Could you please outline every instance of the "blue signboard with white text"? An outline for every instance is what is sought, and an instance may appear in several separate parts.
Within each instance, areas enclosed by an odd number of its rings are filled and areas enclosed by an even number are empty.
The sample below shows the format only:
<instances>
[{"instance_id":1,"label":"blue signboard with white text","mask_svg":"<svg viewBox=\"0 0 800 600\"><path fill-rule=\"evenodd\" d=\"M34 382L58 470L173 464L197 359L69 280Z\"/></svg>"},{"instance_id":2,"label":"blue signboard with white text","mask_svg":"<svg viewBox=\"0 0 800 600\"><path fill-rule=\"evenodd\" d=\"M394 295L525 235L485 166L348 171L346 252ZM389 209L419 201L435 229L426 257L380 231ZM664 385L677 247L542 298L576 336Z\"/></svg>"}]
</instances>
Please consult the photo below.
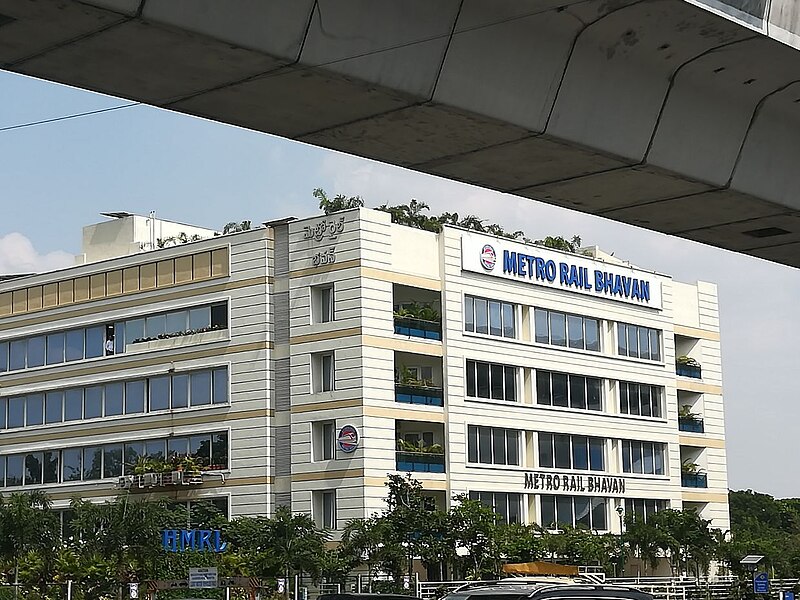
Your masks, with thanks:
<instances>
[{"instance_id":1,"label":"blue signboard with white text","mask_svg":"<svg viewBox=\"0 0 800 600\"><path fill-rule=\"evenodd\" d=\"M753 585L754 593L759 594L765 594L769 593L769 578L767 572L759 572L754 575Z\"/></svg>"}]
</instances>

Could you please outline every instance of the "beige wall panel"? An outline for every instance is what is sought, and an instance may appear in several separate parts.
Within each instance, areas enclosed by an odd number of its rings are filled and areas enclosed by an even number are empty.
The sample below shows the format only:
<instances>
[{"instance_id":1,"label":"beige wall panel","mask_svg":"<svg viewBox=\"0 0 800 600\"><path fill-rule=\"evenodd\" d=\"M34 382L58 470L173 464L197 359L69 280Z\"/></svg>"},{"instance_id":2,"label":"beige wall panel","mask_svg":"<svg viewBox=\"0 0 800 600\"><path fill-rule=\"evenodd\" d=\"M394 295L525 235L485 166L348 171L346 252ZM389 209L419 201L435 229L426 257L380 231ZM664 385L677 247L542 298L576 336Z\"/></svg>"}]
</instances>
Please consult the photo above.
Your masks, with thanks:
<instances>
[{"instance_id":1,"label":"beige wall panel","mask_svg":"<svg viewBox=\"0 0 800 600\"><path fill-rule=\"evenodd\" d=\"M114 270L106 273L106 291L108 296L117 295L122 294L122 270Z\"/></svg>"},{"instance_id":2,"label":"beige wall panel","mask_svg":"<svg viewBox=\"0 0 800 600\"><path fill-rule=\"evenodd\" d=\"M104 273L90 275L90 297L93 299L98 299L106 296L106 281Z\"/></svg>"},{"instance_id":3,"label":"beige wall panel","mask_svg":"<svg viewBox=\"0 0 800 600\"><path fill-rule=\"evenodd\" d=\"M192 255L188 256L183 256L175 259L175 283L189 283L192 279Z\"/></svg>"},{"instance_id":4,"label":"beige wall panel","mask_svg":"<svg viewBox=\"0 0 800 600\"><path fill-rule=\"evenodd\" d=\"M87 301L90 297L90 292L89 277L81 277L74 280L74 298L76 302ZM30 292L29 294L29 303L30 301Z\"/></svg>"},{"instance_id":5,"label":"beige wall panel","mask_svg":"<svg viewBox=\"0 0 800 600\"><path fill-rule=\"evenodd\" d=\"M27 289L23 289L21 290L16 290L12 292L13 304L13 310L14 314L22 313L27 312L28 308L27 299Z\"/></svg>"},{"instance_id":6,"label":"beige wall panel","mask_svg":"<svg viewBox=\"0 0 800 600\"><path fill-rule=\"evenodd\" d=\"M12 314L12 292L7 292L0 295L0 316L6 316Z\"/></svg>"},{"instance_id":7,"label":"beige wall panel","mask_svg":"<svg viewBox=\"0 0 800 600\"><path fill-rule=\"evenodd\" d=\"M140 290L146 290L155 289L156 285L156 263L151 263L140 266Z\"/></svg>"},{"instance_id":8,"label":"beige wall panel","mask_svg":"<svg viewBox=\"0 0 800 600\"><path fill-rule=\"evenodd\" d=\"M203 253L195 254L193 257L193 279L196 280L211 278L211 252L205 252Z\"/></svg>"},{"instance_id":9,"label":"beige wall panel","mask_svg":"<svg viewBox=\"0 0 800 600\"><path fill-rule=\"evenodd\" d=\"M169 286L174 284L174 260L167 260L157 262L157 286L162 287Z\"/></svg>"},{"instance_id":10,"label":"beige wall panel","mask_svg":"<svg viewBox=\"0 0 800 600\"><path fill-rule=\"evenodd\" d=\"M28 288L28 306L27 310L32 311L41 309L43 300L42 295L43 291L41 286L37 286Z\"/></svg>"},{"instance_id":11,"label":"beige wall panel","mask_svg":"<svg viewBox=\"0 0 800 600\"><path fill-rule=\"evenodd\" d=\"M135 292L139 290L139 266L123 269L123 293Z\"/></svg>"},{"instance_id":12,"label":"beige wall panel","mask_svg":"<svg viewBox=\"0 0 800 600\"><path fill-rule=\"evenodd\" d=\"M43 286L43 308L49 308L56 307L58 304L58 283L53 283L51 284L47 284Z\"/></svg>"},{"instance_id":13,"label":"beige wall panel","mask_svg":"<svg viewBox=\"0 0 800 600\"><path fill-rule=\"evenodd\" d=\"M74 303L74 283L72 279L65 281L60 281L58 284L58 303L60 306Z\"/></svg>"},{"instance_id":14,"label":"beige wall panel","mask_svg":"<svg viewBox=\"0 0 800 600\"><path fill-rule=\"evenodd\" d=\"M216 249L211 252L211 273L213 277L222 276L227 276L229 273L229 251L228 246L224 248Z\"/></svg>"}]
</instances>

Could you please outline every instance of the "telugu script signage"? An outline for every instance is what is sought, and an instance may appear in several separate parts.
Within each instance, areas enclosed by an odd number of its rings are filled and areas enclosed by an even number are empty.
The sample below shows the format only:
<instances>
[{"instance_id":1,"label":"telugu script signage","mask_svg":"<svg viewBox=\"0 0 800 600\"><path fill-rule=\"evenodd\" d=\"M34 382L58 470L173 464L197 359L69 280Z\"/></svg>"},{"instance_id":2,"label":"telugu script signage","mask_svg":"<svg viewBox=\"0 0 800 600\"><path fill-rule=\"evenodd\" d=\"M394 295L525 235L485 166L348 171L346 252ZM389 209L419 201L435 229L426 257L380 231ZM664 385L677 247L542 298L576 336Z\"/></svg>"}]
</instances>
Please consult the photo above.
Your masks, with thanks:
<instances>
[{"instance_id":1,"label":"telugu script signage","mask_svg":"<svg viewBox=\"0 0 800 600\"><path fill-rule=\"evenodd\" d=\"M546 492L576 493L585 493L611 495L625 495L625 478L601 475L546 473L526 472L524 478L524 488L534 490Z\"/></svg>"},{"instance_id":2,"label":"telugu script signage","mask_svg":"<svg viewBox=\"0 0 800 600\"><path fill-rule=\"evenodd\" d=\"M552 288L657 309L662 309L661 283L653 273L622 265L615 265L583 256L566 254L538 246L529 246L509 240L467 233L462 233L462 270Z\"/></svg>"},{"instance_id":3,"label":"telugu script signage","mask_svg":"<svg viewBox=\"0 0 800 600\"><path fill-rule=\"evenodd\" d=\"M303 239L312 242L323 242L328 243L337 241L339 236L345 230L345 217L343 216L336 219L324 219L313 224L305 225L303 229ZM312 257L311 261L314 268L333 264L336 260L335 245L328 248L317 252Z\"/></svg>"}]
</instances>

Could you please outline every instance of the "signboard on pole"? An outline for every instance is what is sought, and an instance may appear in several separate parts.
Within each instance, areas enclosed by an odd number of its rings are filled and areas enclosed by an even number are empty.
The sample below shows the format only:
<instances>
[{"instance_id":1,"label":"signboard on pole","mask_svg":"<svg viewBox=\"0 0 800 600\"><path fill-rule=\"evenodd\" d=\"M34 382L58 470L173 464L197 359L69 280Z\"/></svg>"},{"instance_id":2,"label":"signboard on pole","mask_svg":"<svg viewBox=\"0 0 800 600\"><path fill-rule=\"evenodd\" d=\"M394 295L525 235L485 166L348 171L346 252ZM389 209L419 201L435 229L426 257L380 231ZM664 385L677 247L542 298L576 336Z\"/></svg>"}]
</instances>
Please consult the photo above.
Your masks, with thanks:
<instances>
[{"instance_id":1,"label":"signboard on pole","mask_svg":"<svg viewBox=\"0 0 800 600\"><path fill-rule=\"evenodd\" d=\"M215 567L208 567L206 568L189 568L189 583L188 587L191 589L201 589L218 588L218 569Z\"/></svg>"},{"instance_id":2,"label":"signboard on pole","mask_svg":"<svg viewBox=\"0 0 800 600\"><path fill-rule=\"evenodd\" d=\"M129 583L129 596L132 600L140 598L139 597L139 584L137 583Z\"/></svg>"},{"instance_id":3,"label":"signboard on pole","mask_svg":"<svg viewBox=\"0 0 800 600\"><path fill-rule=\"evenodd\" d=\"M769 594L769 580L768 573L764 572L759 572L754 574L753 587L755 594Z\"/></svg>"},{"instance_id":4,"label":"signboard on pole","mask_svg":"<svg viewBox=\"0 0 800 600\"><path fill-rule=\"evenodd\" d=\"M795 595L794 591L785 591L781 592L781 600L795 600Z\"/></svg>"}]
</instances>

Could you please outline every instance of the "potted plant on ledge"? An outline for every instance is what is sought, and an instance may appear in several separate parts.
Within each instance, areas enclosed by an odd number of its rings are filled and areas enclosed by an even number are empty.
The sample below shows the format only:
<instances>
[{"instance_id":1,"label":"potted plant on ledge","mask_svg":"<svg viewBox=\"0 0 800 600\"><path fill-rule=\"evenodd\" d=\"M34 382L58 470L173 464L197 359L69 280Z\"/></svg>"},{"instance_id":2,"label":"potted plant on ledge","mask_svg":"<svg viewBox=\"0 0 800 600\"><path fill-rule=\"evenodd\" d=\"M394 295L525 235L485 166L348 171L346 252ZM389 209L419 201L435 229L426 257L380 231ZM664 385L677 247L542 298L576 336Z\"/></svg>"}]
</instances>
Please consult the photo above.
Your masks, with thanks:
<instances>
[{"instance_id":1,"label":"potted plant on ledge","mask_svg":"<svg viewBox=\"0 0 800 600\"><path fill-rule=\"evenodd\" d=\"M693 378L701 378L701 364L693 358L686 355L676 357L676 372L679 376L683 376Z\"/></svg>"}]
</instances>

